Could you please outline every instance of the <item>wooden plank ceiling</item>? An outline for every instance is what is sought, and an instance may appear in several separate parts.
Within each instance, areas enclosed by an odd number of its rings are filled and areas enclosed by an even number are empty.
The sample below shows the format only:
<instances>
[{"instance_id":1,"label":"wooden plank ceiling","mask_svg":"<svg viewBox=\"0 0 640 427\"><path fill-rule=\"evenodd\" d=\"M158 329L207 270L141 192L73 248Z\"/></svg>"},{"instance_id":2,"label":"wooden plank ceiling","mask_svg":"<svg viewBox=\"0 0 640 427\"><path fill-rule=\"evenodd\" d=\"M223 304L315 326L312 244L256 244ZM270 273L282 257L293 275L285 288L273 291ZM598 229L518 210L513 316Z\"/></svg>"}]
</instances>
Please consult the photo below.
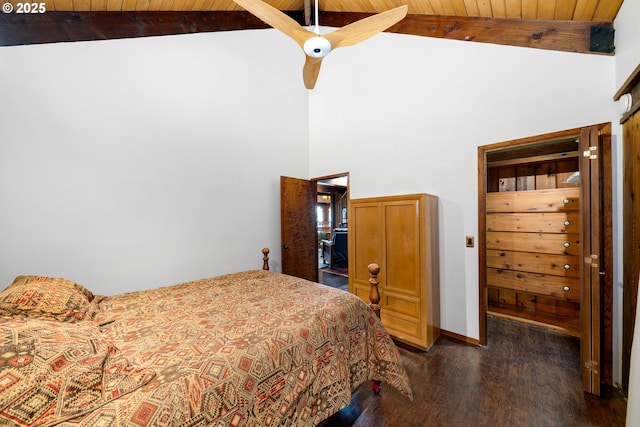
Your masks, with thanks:
<instances>
[{"instance_id":1,"label":"wooden plank ceiling","mask_svg":"<svg viewBox=\"0 0 640 427\"><path fill-rule=\"evenodd\" d=\"M414 35L587 53L614 54L613 22L624 0L318 0L320 25L339 27L372 14L405 4L409 6L408 17L387 31ZM236 30L268 27L230 0L45 0L46 13L37 14L16 13L19 0L3 0L14 4L14 12L0 14L0 45L7 45L116 38L197 32ZM315 0L265 0L271 5L287 13L302 24L308 26Z\"/></svg>"},{"instance_id":2,"label":"wooden plank ceiling","mask_svg":"<svg viewBox=\"0 0 640 427\"><path fill-rule=\"evenodd\" d=\"M613 22L622 3L622 0L385 0L381 1L371 0L354 1L350 0L319 0L319 10L329 12L379 12L403 5L407 5L411 14L496 18L596 21ZM230 11L243 9L231 0L45 0L47 11L176 11ZM304 10L305 0L265 0L269 4L284 11ZM13 5L17 4L18 0L9 0Z\"/></svg>"}]
</instances>

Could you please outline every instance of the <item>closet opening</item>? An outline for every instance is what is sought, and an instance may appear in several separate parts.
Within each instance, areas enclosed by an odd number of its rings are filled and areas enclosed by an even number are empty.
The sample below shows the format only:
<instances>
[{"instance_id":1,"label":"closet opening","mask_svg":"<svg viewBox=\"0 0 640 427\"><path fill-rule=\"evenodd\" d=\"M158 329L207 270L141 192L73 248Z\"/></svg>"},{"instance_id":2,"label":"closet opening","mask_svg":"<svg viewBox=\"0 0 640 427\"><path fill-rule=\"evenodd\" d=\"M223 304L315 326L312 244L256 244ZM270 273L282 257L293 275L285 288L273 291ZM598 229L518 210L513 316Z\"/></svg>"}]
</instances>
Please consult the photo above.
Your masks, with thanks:
<instances>
[{"instance_id":1,"label":"closet opening","mask_svg":"<svg viewBox=\"0 0 640 427\"><path fill-rule=\"evenodd\" d=\"M506 319L579 339L584 392L600 394L600 383L611 384L612 368L612 281L611 172L610 124L601 124L478 147L478 226L480 345L487 345L488 318Z\"/></svg>"},{"instance_id":2,"label":"closet opening","mask_svg":"<svg viewBox=\"0 0 640 427\"><path fill-rule=\"evenodd\" d=\"M580 207L578 202L580 181L578 139L574 137L563 140L535 143L525 146L487 152L486 236L487 314L520 321L576 337L580 337Z\"/></svg>"}]
</instances>

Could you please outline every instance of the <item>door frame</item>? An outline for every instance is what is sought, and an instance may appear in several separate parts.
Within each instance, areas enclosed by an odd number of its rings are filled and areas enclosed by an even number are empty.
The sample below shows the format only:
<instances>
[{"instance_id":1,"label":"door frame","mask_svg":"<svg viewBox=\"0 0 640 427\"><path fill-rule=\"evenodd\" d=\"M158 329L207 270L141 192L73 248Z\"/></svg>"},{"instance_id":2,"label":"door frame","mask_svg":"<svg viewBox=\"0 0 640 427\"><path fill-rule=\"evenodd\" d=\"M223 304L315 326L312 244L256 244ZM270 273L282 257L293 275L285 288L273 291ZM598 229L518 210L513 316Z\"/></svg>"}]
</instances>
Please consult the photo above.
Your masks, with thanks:
<instances>
[{"instance_id":1,"label":"door frame","mask_svg":"<svg viewBox=\"0 0 640 427\"><path fill-rule=\"evenodd\" d=\"M287 180L296 181L305 182L309 187L313 187L314 195L313 203L309 208L312 212L299 213L299 218L307 218L312 224L304 224L309 234L313 228L313 236L308 235L302 236L308 241L314 240L316 248L318 244L317 235L317 229L316 212L315 207L317 203L317 182L336 178L347 177L347 204L349 204L350 198L350 176L349 172L343 172L309 179L305 179L281 176L280 180L281 196L281 238L283 269L284 273L284 260L287 255L284 253L287 242L283 242L283 231L286 227L284 222L285 220L283 213L282 199L283 197L283 179ZM297 258L297 262L303 259L309 258L308 263L313 258L313 269L316 274L301 274L313 281L318 281L318 269L317 248L313 256ZM307 266L296 266L296 270L307 272L311 271L311 265Z\"/></svg>"},{"instance_id":2,"label":"door frame","mask_svg":"<svg viewBox=\"0 0 640 427\"><path fill-rule=\"evenodd\" d=\"M514 148L521 148L537 144L572 138L580 139L584 129L597 128L597 133L603 134L610 133L611 127L610 123L604 123L598 125L583 127L502 142L478 147L478 261L479 277L478 282L479 298L479 345L487 346L487 327L488 295L486 265L486 192L488 187L487 174L487 155L492 152ZM612 293L612 231L610 226L603 229L604 249L604 255L602 261L602 266L604 273L601 278L603 298L601 302L599 317L597 324L601 327L595 331L598 339L598 346L602 340L601 367L603 374L602 379L607 379L612 371L612 323L605 320L611 318L612 299L607 296ZM600 192L606 191L610 200L612 174L609 149L607 154L603 155L602 161L605 165L602 175L604 181L601 185ZM591 292L581 292L581 316L584 310L591 312ZM610 224L611 218L611 201L607 202L605 197L605 212L609 217L605 219L605 224ZM592 343L592 335L586 340L581 338L581 354L589 354L591 350L587 353L582 348L585 342ZM588 179L581 176L581 188ZM581 210L581 220L587 214ZM599 386L594 389L599 394ZM584 277L580 280L584 283ZM586 333L582 329L581 334Z\"/></svg>"},{"instance_id":3,"label":"door frame","mask_svg":"<svg viewBox=\"0 0 640 427\"><path fill-rule=\"evenodd\" d=\"M316 198L318 193L318 186L322 181L326 181L334 179L346 177L347 182L346 185L346 195L347 207L351 206L350 205L350 176L349 172L345 172L318 177L312 178L311 181L315 183L316 189ZM334 220L332 224L332 231L336 222L337 215L341 215L341 212L334 212ZM350 249L348 249L347 256L349 259L351 256ZM318 263L316 259L316 267L319 271ZM320 282L320 273L318 273L318 282ZM348 228L349 219L347 215L347 226ZM332 200L332 210L335 204ZM349 272L346 273L349 275ZM317 236L317 230L316 233Z\"/></svg>"}]
</instances>

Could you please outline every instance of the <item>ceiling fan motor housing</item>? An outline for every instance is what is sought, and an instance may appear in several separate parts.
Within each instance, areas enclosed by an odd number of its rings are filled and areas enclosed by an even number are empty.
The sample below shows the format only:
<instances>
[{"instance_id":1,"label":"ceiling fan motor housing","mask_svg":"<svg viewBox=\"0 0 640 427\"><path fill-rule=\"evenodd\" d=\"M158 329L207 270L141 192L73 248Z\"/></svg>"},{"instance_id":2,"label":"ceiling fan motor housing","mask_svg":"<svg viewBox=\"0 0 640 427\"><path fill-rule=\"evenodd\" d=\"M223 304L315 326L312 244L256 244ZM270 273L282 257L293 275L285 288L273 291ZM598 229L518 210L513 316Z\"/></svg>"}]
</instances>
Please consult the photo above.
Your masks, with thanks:
<instances>
[{"instance_id":1,"label":"ceiling fan motor housing","mask_svg":"<svg viewBox=\"0 0 640 427\"><path fill-rule=\"evenodd\" d=\"M326 38L319 36L315 36L317 37L312 37L306 40L303 47L304 50L307 55L314 58L322 58L328 54L331 50L331 44Z\"/></svg>"}]
</instances>

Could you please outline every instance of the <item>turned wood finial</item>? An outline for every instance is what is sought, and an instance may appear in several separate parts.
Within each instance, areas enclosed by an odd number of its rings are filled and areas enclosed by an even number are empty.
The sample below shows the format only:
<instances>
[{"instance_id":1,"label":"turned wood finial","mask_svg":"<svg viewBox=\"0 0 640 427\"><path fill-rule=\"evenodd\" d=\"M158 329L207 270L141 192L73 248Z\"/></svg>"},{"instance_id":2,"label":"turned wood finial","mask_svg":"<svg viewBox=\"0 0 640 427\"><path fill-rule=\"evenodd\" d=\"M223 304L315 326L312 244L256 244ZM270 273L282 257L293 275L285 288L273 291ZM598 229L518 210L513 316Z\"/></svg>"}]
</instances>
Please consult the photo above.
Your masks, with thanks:
<instances>
[{"instance_id":1,"label":"turned wood finial","mask_svg":"<svg viewBox=\"0 0 640 427\"><path fill-rule=\"evenodd\" d=\"M270 270L269 265L269 256L268 256L270 251L269 248L264 248L262 249L263 257L263 265L262 269L265 270Z\"/></svg>"},{"instance_id":2,"label":"turned wood finial","mask_svg":"<svg viewBox=\"0 0 640 427\"><path fill-rule=\"evenodd\" d=\"M369 295L370 303L369 305L376 315L380 318L380 306L379 304L380 300L380 296L378 287L379 283L377 276L380 271L380 267L377 263L372 263L368 265L368 270L370 274L369 282L371 286Z\"/></svg>"}]
</instances>

